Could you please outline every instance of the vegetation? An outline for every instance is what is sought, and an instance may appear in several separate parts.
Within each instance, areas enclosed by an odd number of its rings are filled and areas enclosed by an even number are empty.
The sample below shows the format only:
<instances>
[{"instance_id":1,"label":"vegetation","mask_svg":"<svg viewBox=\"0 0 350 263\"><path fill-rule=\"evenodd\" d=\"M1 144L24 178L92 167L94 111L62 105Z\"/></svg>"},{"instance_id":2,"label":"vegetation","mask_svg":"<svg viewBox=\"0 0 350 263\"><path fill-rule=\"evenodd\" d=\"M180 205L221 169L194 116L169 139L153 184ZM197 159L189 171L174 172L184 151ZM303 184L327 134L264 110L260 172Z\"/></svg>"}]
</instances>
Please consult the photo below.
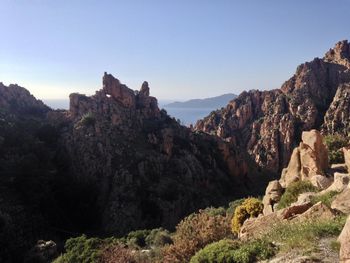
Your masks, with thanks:
<instances>
[{"instance_id":1,"label":"vegetation","mask_svg":"<svg viewBox=\"0 0 350 263\"><path fill-rule=\"evenodd\" d=\"M331 207L331 204L335 197L338 193L337 191L329 191L324 194L315 196L314 195L311 199L312 204L315 204L321 201L324 204L329 207Z\"/></svg>"},{"instance_id":2,"label":"vegetation","mask_svg":"<svg viewBox=\"0 0 350 263\"><path fill-rule=\"evenodd\" d=\"M173 241L169 232L169 231L162 228L157 228L159 229L154 229L150 231L149 235L145 239L147 247L152 248L157 248L165 246L173 243Z\"/></svg>"},{"instance_id":3,"label":"vegetation","mask_svg":"<svg viewBox=\"0 0 350 263\"><path fill-rule=\"evenodd\" d=\"M161 247L168 244L172 244L173 242L170 234L169 231L162 228L156 228L158 229L146 230L138 230L130 232L126 237L119 239L120 242L129 247L137 249L144 248L152 248Z\"/></svg>"},{"instance_id":4,"label":"vegetation","mask_svg":"<svg viewBox=\"0 0 350 263\"><path fill-rule=\"evenodd\" d=\"M281 209L287 207L292 203L297 201L298 197L301 193L310 192L316 192L317 188L314 186L308 181L297 181L299 182L294 182L289 185L286 189L279 202L277 206L277 209Z\"/></svg>"},{"instance_id":5,"label":"vegetation","mask_svg":"<svg viewBox=\"0 0 350 263\"><path fill-rule=\"evenodd\" d=\"M336 135L328 135L324 137L324 141L327 146L328 150L328 152L329 160L331 164L340 163L344 163L344 157L341 148L347 146L349 143L349 138L343 136L338 134L334 134Z\"/></svg>"},{"instance_id":6,"label":"vegetation","mask_svg":"<svg viewBox=\"0 0 350 263\"><path fill-rule=\"evenodd\" d=\"M339 217L335 219L322 220L310 221L302 223L282 223L277 226L268 233L264 238L268 241L272 241L279 244L279 250L283 252L298 248L305 251L314 249L317 245L320 238L334 236L338 236L345 224L346 217Z\"/></svg>"},{"instance_id":7,"label":"vegetation","mask_svg":"<svg viewBox=\"0 0 350 263\"><path fill-rule=\"evenodd\" d=\"M200 211L187 217L178 224L174 237L174 244L165 247L162 251L163 261L164 263L169 262L175 263L176 262L189 262L192 256L199 250L209 244L220 240L230 235L230 231L229 222L225 216L219 215L212 215L204 210L200 210Z\"/></svg>"},{"instance_id":8,"label":"vegetation","mask_svg":"<svg viewBox=\"0 0 350 263\"><path fill-rule=\"evenodd\" d=\"M92 126L94 125L96 120L94 115L92 114L94 113L89 112L87 113L85 113L82 117L80 121L84 126Z\"/></svg>"},{"instance_id":9,"label":"vegetation","mask_svg":"<svg viewBox=\"0 0 350 263\"><path fill-rule=\"evenodd\" d=\"M233 218L232 219L232 232L234 233L238 233L245 220L249 218L256 217L263 211L263 205L261 201L259 199L255 198L246 198L248 199L244 200L242 204L236 207Z\"/></svg>"},{"instance_id":10,"label":"vegetation","mask_svg":"<svg viewBox=\"0 0 350 263\"><path fill-rule=\"evenodd\" d=\"M218 242L213 243L207 246L203 249L197 252L195 256L191 259L190 263L245 263L254 262L258 260L262 260L270 258L274 255L276 250L272 243L267 242L263 240L258 240L246 243L241 244L237 241L225 239Z\"/></svg>"},{"instance_id":11,"label":"vegetation","mask_svg":"<svg viewBox=\"0 0 350 263\"><path fill-rule=\"evenodd\" d=\"M245 199L244 198L242 199L238 199L231 202L230 202L228 207L226 211L227 216L228 216L231 220L234 214L235 210L235 209L243 203Z\"/></svg>"},{"instance_id":12,"label":"vegetation","mask_svg":"<svg viewBox=\"0 0 350 263\"><path fill-rule=\"evenodd\" d=\"M99 262L101 258L102 254L102 248L116 240L110 239L88 238L84 235L77 237L68 239L65 244L65 253L55 260L54 263L80 262L85 262L90 263Z\"/></svg>"}]
</instances>

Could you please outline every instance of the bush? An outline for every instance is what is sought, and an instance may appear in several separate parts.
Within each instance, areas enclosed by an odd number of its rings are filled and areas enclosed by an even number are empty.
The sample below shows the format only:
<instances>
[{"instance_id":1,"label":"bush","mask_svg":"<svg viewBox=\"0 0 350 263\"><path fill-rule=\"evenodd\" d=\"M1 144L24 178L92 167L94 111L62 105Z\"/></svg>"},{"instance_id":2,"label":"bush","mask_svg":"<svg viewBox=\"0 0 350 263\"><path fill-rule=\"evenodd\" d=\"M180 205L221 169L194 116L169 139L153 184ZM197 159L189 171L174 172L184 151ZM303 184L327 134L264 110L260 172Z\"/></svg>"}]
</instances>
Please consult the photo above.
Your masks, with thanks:
<instances>
[{"instance_id":1,"label":"bush","mask_svg":"<svg viewBox=\"0 0 350 263\"><path fill-rule=\"evenodd\" d=\"M103 248L112 244L117 241L114 239L110 239L88 238L84 235L77 237L68 239L65 244L65 250L67 251L53 262L57 263L83 262L91 263L99 262L101 258Z\"/></svg>"},{"instance_id":2,"label":"bush","mask_svg":"<svg viewBox=\"0 0 350 263\"><path fill-rule=\"evenodd\" d=\"M89 112L87 113L85 113L82 117L80 121L84 126L92 126L94 125L96 120L94 115L92 114L94 113Z\"/></svg>"},{"instance_id":3,"label":"bush","mask_svg":"<svg viewBox=\"0 0 350 263\"><path fill-rule=\"evenodd\" d=\"M277 209L281 209L287 207L292 203L297 201L298 197L301 193L310 192L314 192L318 189L314 186L308 181L297 181L299 182L294 182L289 185L283 195L282 195L280 200L277 206Z\"/></svg>"},{"instance_id":4,"label":"bush","mask_svg":"<svg viewBox=\"0 0 350 263\"><path fill-rule=\"evenodd\" d=\"M235 210L235 209L243 203L245 199L244 198L242 199L238 199L233 201L229 203L229 206L226 211L226 214L231 220L234 214Z\"/></svg>"},{"instance_id":5,"label":"bush","mask_svg":"<svg viewBox=\"0 0 350 263\"><path fill-rule=\"evenodd\" d=\"M211 243L222 239L230 235L229 220L225 216L219 215L212 216L204 210L200 210L198 213L190 215L180 222L176 228L176 231L173 240L174 240L174 244L165 247L162 251L163 263L169 262L173 263L180 262L188 262L195 253L202 248Z\"/></svg>"},{"instance_id":6,"label":"bush","mask_svg":"<svg viewBox=\"0 0 350 263\"><path fill-rule=\"evenodd\" d=\"M135 248L142 248L146 246L146 239L148 235L149 235L151 231L149 230L137 230L131 232L127 235L126 240L127 245L128 245Z\"/></svg>"},{"instance_id":7,"label":"bush","mask_svg":"<svg viewBox=\"0 0 350 263\"><path fill-rule=\"evenodd\" d=\"M236 241L225 239L208 245L204 248L197 252L191 259L190 263L218 263L235 262L234 259L235 250L239 247L239 243Z\"/></svg>"},{"instance_id":8,"label":"bush","mask_svg":"<svg viewBox=\"0 0 350 263\"><path fill-rule=\"evenodd\" d=\"M101 257L101 261L99 262L108 263L137 263L135 255L130 249L125 246L121 245L116 245L114 246L108 247L102 251Z\"/></svg>"},{"instance_id":9,"label":"bush","mask_svg":"<svg viewBox=\"0 0 350 263\"><path fill-rule=\"evenodd\" d=\"M328 152L329 160L331 164L338 163L344 163L344 156L342 151L341 148L346 146L349 145L349 138L347 138L341 135L336 134L334 135L328 135L324 137L324 141L327 146L328 150Z\"/></svg>"},{"instance_id":10,"label":"bush","mask_svg":"<svg viewBox=\"0 0 350 263\"><path fill-rule=\"evenodd\" d=\"M267 259L271 257L275 254L275 247L270 243L266 241L262 240L258 240L242 244L236 241L224 239L218 242L210 244L203 249L196 253L196 255L191 259L190 263L244 263L255 262L258 260L262 260Z\"/></svg>"},{"instance_id":11,"label":"bush","mask_svg":"<svg viewBox=\"0 0 350 263\"><path fill-rule=\"evenodd\" d=\"M340 194L336 191L329 191L324 194L316 196L313 196L311 199L312 204L315 204L321 201L324 204L329 207L331 207L331 204L337 194Z\"/></svg>"},{"instance_id":12,"label":"bush","mask_svg":"<svg viewBox=\"0 0 350 263\"><path fill-rule=\"evenodd\" d=\"M145 241L146 241L146 245L151 248L154 247L162 247L166 245L174 243L170 235L169 231L165 230L161 228L157 228L159 229L153 229L146 238Z\"/></svg>"},{"instance_id":13,"label":"bush","mask_svg":"<svg viewBox=\"0 0 350 263\"><path fill-rule=\"evenodd\" d=\"M276 250L275 246L272 243L265 240L257 240L244 244L238 248L240 249L235 251L235 258L234 256L235 261L233 262L242 263L246 263L255 262L259 260L264 260L270 258L275 254Z\"/></svg>"},{"instance_id":14,"label":"bush","mask_svg":"<svg viewBox=\"0 0 350 263\"><path fill-rule=\"evenodd\" d=\"M238 233L245 220L249 218L256 217L263 211L263 205L261 201L259 199L255 198L246 198L241 205L236 207L233 218L232 219L232 232L234 233Z\"/></svg>"}]
</instances>

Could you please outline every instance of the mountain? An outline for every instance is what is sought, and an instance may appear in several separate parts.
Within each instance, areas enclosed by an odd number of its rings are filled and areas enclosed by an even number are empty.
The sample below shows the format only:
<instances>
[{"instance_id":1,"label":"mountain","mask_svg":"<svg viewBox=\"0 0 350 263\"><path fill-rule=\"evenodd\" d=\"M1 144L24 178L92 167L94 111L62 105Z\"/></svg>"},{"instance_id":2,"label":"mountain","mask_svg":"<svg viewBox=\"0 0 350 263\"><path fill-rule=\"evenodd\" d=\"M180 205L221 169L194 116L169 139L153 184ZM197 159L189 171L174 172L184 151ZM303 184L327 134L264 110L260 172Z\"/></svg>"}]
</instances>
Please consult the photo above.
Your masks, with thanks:
<instances>
[{"instance_id":1,"label":"mountain","mask_svg":"<svg viewBox=\"0 0 350 263\"><path fill-rule=\"evenodd\" d=\"M293 149L301 141L301 132L313 129L320 129L326 134L339 134L347 136L350 131L349 121L350 111L349 105L350 87L350 46L347 40L336 43L335 47L329 50L322 59L316 58L297 67L296 73L278 89L266 91L253 90L244 92L222 109L216 111L198 122L194 130L216 135L226 141L231 141L234 146L245 150L253 161L260 167L267 169L277 174L287 165Z\"/></svg>"},{"instance_id":2,"label":"mountain","mask_svg":"<svg viewBox=\"0 0 350 263\"><path fill-rule=\"evenodd\" d=\"M350 44L345 40L336 44L322 59L316 58L299 66L295 74L278 89L266 91L245 91L223 108L215 111L197 123L193 129L181 125L164 110L159 109L157 99L151 96L149 84L145 81L138 91L132 90L110 74L105 73L102 80L102 88L91 97L75 93L70 95L69 110L53 110L35 98L25 89L17 85L0 86L0 262L20 262L37 240L52 239L60 246L68 238L86 233L90 236L123 236L132 230L164 227L172 231L180 220L191 213L210 206L220 206L240 197L262 194L268 182L282 174L281 178L293 178L296 169L300 178L306 177L314 167L310 158L321 152L314 144L318 139L304 138L298 149L292 154L301 141L302 133L313 129L320 130L324 135L335 134L345 137L350 133ZM192 245L201 246L205 243L188 242L187 231L194 231L204 238L212 238L192 226L191 218L207 232L206 223L220 226L201 210L199 219L193 215L180 223L186 228L174 238L179 253L184 249L193 249ZM34 251L40 250L44 245L52 246L51 242L40 241ZM168 262L179 262L172 260L174 246L169 246ZM225 220L220 209L207 212L221 216L220 221ZM179 235L184 237L184 243L177 244ZM72 240L66 248L73 248L76 244ZM306 145L314 147L313 151L309 151ZM293 165L288 165L292 155Z\"/></svg>"},{"instance_id":3,"label":"mountain","mask_svg":"<svg viewBox=\"0 0 350 263\"><path fill-rule=\"evenodd\" d=\"M190 129L181 125L158 107L157 99L150 95L150 89L147 82L143 83L139 91L132 90L108 73L103 76L103 88L91 97L75 93L71 94L69 110L53 110L35 98L25 89L17 85L0 85L0 228L0 262L22 262L24 257L37 240L52 239L59 244L69 237L78 233L93 233L97 235L123 235L132 230L148 228L163 227L171 230L185 216L199 209L212 205L218 206L249 193L253 194L263 190L264 182L254 185L250 184L250 175L261 174L254 166L246 163L244 154L240 153L229 144L219 138L202 133L195 133Z\"/></svg>"},{"instance_id":4,"label":"mountain","mask_svg":"<svg viewBox=\"0 0 350 263\"><path fill-rule=\"evenodd\" d=\"M230 93L226 94L224 94L219 96L202 99L192 99L187 101L181 102L175 102L168 104L164 105L164 108L209 108L213 110L218 109L224 106L231 100L237 97L237 95Z\"/></svg>"}]
</instances>

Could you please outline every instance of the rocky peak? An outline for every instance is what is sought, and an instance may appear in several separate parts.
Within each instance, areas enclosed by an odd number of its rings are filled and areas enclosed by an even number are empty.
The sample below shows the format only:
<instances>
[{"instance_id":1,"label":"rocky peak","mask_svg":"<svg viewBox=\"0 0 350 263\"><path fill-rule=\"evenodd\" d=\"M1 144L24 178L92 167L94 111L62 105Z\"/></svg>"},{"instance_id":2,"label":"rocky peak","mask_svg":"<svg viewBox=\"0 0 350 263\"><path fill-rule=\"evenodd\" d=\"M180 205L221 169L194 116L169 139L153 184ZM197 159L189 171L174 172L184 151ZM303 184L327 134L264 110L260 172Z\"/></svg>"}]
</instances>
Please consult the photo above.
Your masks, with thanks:
<instances>
[{"instance_id":1,"label":"rocky peak","mask_svg":"<svg viewBox=\"0 0 350 263\"><path fill-rule=\"evenodd\" d=\"M328 62L339 64L348 67L346 68L350 68L350 43L348 43L348 40L342 40L337 43L334 48L330 49L325 55L324 60Z\"/></svg>"},{"instance_id":2,"label":"rocky peak","mask_svg":"<svg viewBox=\"0 0 350 263\"><path fill-rule=\"evenodd\" d=\"M147 81L144 81L141 87L139 94L141 94L143 96L149 96L150 94L150 90L149 85Z\"/></svg>"},{"instance_id":3,"label":"rocky peak","mask_svg":"<svg viewBox=\"0 0 350 263\"><path fill-rule=\"evenodd\" d=\"M45 105L42 101L38 100L32 95L31 95L29 91L22 87L16 84L11 84L8 86L6 86L2 83L0 83L0 108L8 110L13 113L24 115L31 114L43 114L49 111L51 109Z\"/></svg>"},{"instance_id":4,"label":"rocky peak","mask_svg":"<svg viewBox=\"0 0 350 263\"><path fill-rule=\"evenodd\" d=\"M70 95L70 113L73 118L80 117L89 112L111 117L114 124L120 123L119 121L123 119L130 119L130 114L136 117L136 115L141 118L158 118L160 115L160 111L158 107L158 103L156 98L150 96L150 89L147 81L144 82L139 92L129 88L112 75L105 72L103 78L103 87L101 90L97 91L95 95L90 97L80 94L74 93Z\"/></svg>"},{"instance_id":5,"label":"rocky peak","mask_svg":"<svg viewBox=\"0 0 350 263\"><path fill-rule=\"evenodd\" d=\"M296 73L278 89L266 91L255 91L244 92L222 109L218 110L202 120L198 121L194 129L216 135L226 140L234 141L248 153L257 165L275 172L279 172L287 165L293 149L300 142L302 131L321 128L328 133L341 133L347 136L348 126L347 118L349 109L347 101L348 93L348 87L350 83L349 56L349 45L347 41L342 41L337 44L335 48L328 52L324 59L316 58L297 67Z\"/></svg>"},{"instance_id":6,"label":"rocky peak","mask_svg":"<svg viewBox=\"0 0 350 263\"><path fill-rule=\"evenodd\" d=\"M121 84L119 80L116 78L114 78L111 74L107 74L105 71L103 78L103 90L105 94L110 96L123 105L123 106L128 107L135 107L135 95L134 91L130 89L125 85Z\"/></svg>"}]
</instances>

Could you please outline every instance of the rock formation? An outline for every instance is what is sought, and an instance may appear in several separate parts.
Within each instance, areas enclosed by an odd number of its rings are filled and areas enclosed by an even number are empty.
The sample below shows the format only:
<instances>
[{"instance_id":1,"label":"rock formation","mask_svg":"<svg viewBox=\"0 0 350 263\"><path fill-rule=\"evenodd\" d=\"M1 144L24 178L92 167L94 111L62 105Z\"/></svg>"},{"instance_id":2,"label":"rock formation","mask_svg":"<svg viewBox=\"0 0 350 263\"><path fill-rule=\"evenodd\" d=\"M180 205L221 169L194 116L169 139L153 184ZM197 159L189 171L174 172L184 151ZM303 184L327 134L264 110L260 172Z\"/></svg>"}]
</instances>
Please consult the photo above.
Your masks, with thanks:
<instances>
[{"instance_id":1,"label":"rock formation","mask_svg":"<svg viewBox=\"0 0 350 263\"><path fill-rule=\"evenodd\" d=\"M12 85L6 86L0 82L0 109L8 111L10 113L22 114L26 115L31 114L38 114L47 113L50 109L45 105L44 105L42 101L38 100L25 89L17 85Z\"/></svg>"},{"instance_id":2,"label":"rock formation","mask_svg":"<svg viewBox=\"0 0 350 263\"><path fill-rule=\"evenodd\" d=\"M285 188L293 182L302 180L303 181L307 180L311 181L314 185L323 189L327 188L330 184L330 180L326 179L325 172L329 167L328 156L328 152L326 147L323 143L323 138L321 134L316 130L312 130L307 132L306 131L302 133L302 141L298 147L294 149L289 163L287 168L282 171L282 175L280 181L281 185Z\"/></svg>"},{"instance_id":3,"label":"rock formation","mask_svg":"<svg viewBox=\"0 0 350 263\"><path fill-rule=\"evenodd\" d=\"M137 228L149 228L161 225L168 228L172 227L185 215L209 204L222 203L247 190L245 178L249 171L247 163L242 156L238 154L232 144L202 133L194 133L188 128L182 126L168 116L165 111L160 111L155 98L150 96L150 89L147 82L143 83L140 91L133 91L109 74L105 73L103 80L103 88L90 97L78 94L71 94L69 115L71 122L67 131L62 134L62 142L72 163L72 172L80 181L87 181L96 186L95 191L97 205L101 211L101 225L106 232L121 234Z\"/></svg>"},{"instance_id":4,"label":"rock formation","mask_svg":"<svg viewBox=\"0 0 350 263\"><path fill-rule=\"evenodd\" d=\"M349 127L348 123L349 107L348 99L350 76L350 70L349 43L345 40L336 44L336 46L327 53L323 59L316 58L312 61L304 63L298 67L294 76L283 84L280 89L268 91L259 91L255 90L244 92L237 98L231 101L226 108L217 111L202 120L198 121L194 129L216 135L224 139L229 139L247 151L256 164L277 173L288 164L293 148L300 142L302 131L321 128L328 133L339 133L347 135Z\"/></svg>"},{"instance_id":5,"label":"rock formation","mask_svg":"<svg viewBox=\"0 0 350 263\"><path fill-rule=\"evenodd\" d=\"M264 198L263 199L263 203L264 207L263 214L265 215L271 213L275 210L275 204L277 204L280 200L281 197L283 193L283 189L281 185L278 180L274 180L269 183L266 189Z\"/></svg>"}]
</instances>

